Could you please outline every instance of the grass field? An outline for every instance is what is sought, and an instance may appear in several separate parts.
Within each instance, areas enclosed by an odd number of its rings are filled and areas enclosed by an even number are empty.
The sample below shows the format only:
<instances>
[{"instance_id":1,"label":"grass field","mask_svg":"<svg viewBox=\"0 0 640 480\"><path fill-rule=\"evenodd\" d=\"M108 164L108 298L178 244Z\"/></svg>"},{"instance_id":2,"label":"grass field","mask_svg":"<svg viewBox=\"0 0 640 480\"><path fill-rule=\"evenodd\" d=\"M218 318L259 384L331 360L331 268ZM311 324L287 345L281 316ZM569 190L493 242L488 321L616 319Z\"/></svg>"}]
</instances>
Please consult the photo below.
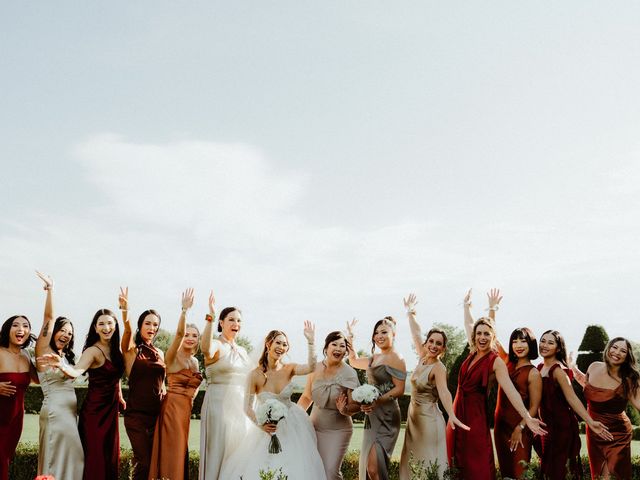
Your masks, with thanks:
<instances>
[{"instance_id":1,"label":"grass field","mask_svg":"<svg viewBox=\"0 0 640 480\"><path fill-rule=\"evenodd\" d=\"M38 415L25 415L24 426L20 442L29 442L38 443L38 438L39 426ZM199 450L200 434L200 420L193 419L191 423L189 445L190 450ZM359 450L362 442L363 428L363 424L354 424L354 431L349 450ZM130 443L125 430L122 417L120 417L120 435L121 447L130 448ZM393 456L399 458L401 452L404 439L404 424L395 448ZM640 441L632 441L632 455L640 455ZM585 436L581 434L582 446L581 454L586 455L586 443Z\"/></svg>"}]
</instances>

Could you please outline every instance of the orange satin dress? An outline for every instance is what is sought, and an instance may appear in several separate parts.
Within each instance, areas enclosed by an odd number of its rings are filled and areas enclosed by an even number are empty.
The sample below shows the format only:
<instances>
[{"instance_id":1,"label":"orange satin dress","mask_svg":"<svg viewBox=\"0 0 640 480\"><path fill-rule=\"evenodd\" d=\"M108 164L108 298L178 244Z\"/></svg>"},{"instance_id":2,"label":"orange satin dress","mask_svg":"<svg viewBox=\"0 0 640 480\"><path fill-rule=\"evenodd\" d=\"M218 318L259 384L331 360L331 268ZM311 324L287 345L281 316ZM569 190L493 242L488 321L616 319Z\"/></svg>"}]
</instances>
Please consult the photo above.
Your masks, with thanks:
<instances>
[{"instance_id":1,"label":"orange satin dress","mask_svg":"<svg viewBox=\"0 0 640 480\"><path fill-rule=\"evenodd\" d=\"M183 369L177 372L167 374L168 391L162 403L154 434L149 475L149 480L163 479L179 480L188 479L188 444L191 412L194 398L202 381L202 374L188 369Z\"/></svg>"},{"instance_id":2,"label":"orange satin dress","mask_svg":"<svg viewBox=\"0 0 640 480\"><path fill-rule=\"evenodd\" d=\"M503 477L518 478L524 473L524 467L519 463L523 460L528 463L531 457L532 439L531 431L526 427L522 432L522 441L524 448L518 445L514 452L510 452L510 439L513 431L522 420L521 416L512 405L502 388L499 388L494 425L494 437L500 472ZM516 369L512 362L508 362L507 366L511 380L522 399L525 406L529 410L529 400L528 379L531 369L535 367L531 364L524 365Z\"/></svg>"},{"instance_id":3,"label":"orange satin dress","mask_svg":"<svg viewBox=\"0 0 640 480\"><path fill-rule=\"evenodd\" d=\"M587 400L589 413L594 420L602 422L609 430L614 437L613 441L607 441L594 434L587 428L586 438L592 478L600 478L606 469L612 477L619 480L627 480L632 478L631 461L631 450L632 428L631 423L625 412L627 402L622 385L615 389L606 389L593 386L587 382L583 391Z\"/></svg>"}]
</instances>

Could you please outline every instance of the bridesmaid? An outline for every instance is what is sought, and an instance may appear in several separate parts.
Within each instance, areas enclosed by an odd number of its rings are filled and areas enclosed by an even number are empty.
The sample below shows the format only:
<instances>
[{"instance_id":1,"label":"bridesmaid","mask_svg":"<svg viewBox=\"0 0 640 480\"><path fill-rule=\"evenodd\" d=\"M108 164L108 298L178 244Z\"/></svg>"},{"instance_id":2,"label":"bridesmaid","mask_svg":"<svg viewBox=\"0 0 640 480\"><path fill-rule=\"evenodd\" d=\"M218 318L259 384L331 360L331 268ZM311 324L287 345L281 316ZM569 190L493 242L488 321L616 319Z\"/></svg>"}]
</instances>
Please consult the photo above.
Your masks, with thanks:
<instances>
[{"instance_id":1,"label":"bridesmaid","mask_svg":"<svg viewBox=\"0 0 640 480\"><path fill-rule=\"evenodd\" d=\"M412 388L403 448L400 463L400 480L410 480L411 476L410 461L420 463L426 468L437 463L439 478L442 478L447 467L447 458L444 416L437 405L440 398L449 418L449 423L454 429L456 425L466 430L470 429L457 419L453 411L451 394L448 389L446 368L440 359L446 349L447 337L444 331L434 327L427 333L426 340L422 341L422 331L416 319L415 305L418 303L415 294L411 294L404 300L415 349L420 357L419 363L414 370L410 379Z\"/></svg>"},{"instance_id":2,"label":"bridesmaid","mask_svg":"<svg viewBox=\"0 0 640 480\"><path fill-rule=\"evenodd\" d=\"M75 392L73 379L64 375L60 370L47 368L41 362L37 362L37 372L44 398L40 414L40 421L38 467L38 475L50 475L58 479L82 480L84 466L84 454L77 426L77 398ZM44 284L46 296L43 325L36 342L35 351L37 357L47 354L54 353L60 356L61 362L71 365L75 365L74 340L74 329L72 324L66 317L59 317L54 321L53 296L53 280L49 277L38 272L37 274Z\"/></svg>"},{"instance_id":3,"label":"bridesmaid","mask_svg":"<svg viewBox=\"0 0 640 480\"><path fill-rule=\"evenodd\" d=\"M235 342L241 328L242 316L240 310L235 307L227 307L221 311L217 324L217 330L222 334L214 340L212 324L215 316L215 298L212 291L209 298L209 313L206 318L202 341L202 348L206 370L207 386L201 412L201 424L199 480L218 479L223 460L239 446L246 432L248 420L244 414L244 394L246 381L250 366L246 350Z\"/></svg>"},{"instance_id":4,"label":"bridesmaid","mask_svg":"<svg viewBox=\"0 0 640 480\"><path fill-rule=\"evenodd\" d=\"M359 462L359 478L374 480L388 480L389 476L388 469L392 453L400 431L401 415L397 399L404 394L406 374L406 367L404 359L394 350L395 326L395 321L392 317L388 316L376 322L373 330L372 339L371 357L359 357L353 348L349 354L350 363L354 368L366 370L368 382L376 386L384 393L371 405L362 405L361 409L365 414L369 415L370 427L364 430L363 441ZM353 344L353 328L356 323L355 319L348 326L349 340ZM380 353L375 353L377 346Z\"/></svg>"},{"instance_id":5,"label":"bridesmaid","mask_svg":"<svg viewBox=\"0 0 640 480\"><path fill-rule=\"evenodd\" d=\"M85 465L83 479L88 480L112 480L118 477L120 454L118 415L119 405L124 404L121 393L120 380L124 370L124 361L120 348L120 335L115 313L107 309L100 309L94 315L83 348L83 353L75 366L63 362L57 353L46 354L38 358L40 364L58 368L69 377L75 378L88 371L89 381L87 395L81 408L78 426L85 456Z\"/></svg>"},{"instance_id":6,"label":"bridesmaid","mask_svg":"<svg viewBox=\"0 0 640 480\"><path fill-rule=\"evenodd\" d=\"M4 322L0 330L0 412L3 412L0 416L0 480L8 480L9 464L14 455L22 431L24 412L24 394L34 374L28 353L24 349L28 347L34 339L31 333L31 326L29 320L24 316L17 315L11 317Z\"/></svg>"},{"instance_id":7,"label":"bridesmaid","mask_svg":"<svg viewBox=\"0 0 640 480\"><path fill-rule=\"evenodd\" d=\"M186 316L194 301L193 289L189 288L182 295L182 311L179 319L175 337L166 353L168 391L163 401L154 434L149 477L151 479L165 478L173 480L188 480L188 444L191 412L194 398L202 381L198 362L195 356L199 342L199 331L195 325L186 323Z\"/></svg>"},{"instance_id":8,"label":"bridesmaid","mask_svg":"<svg viewBox=\"0 0 640 480\"><path fill-rule=\"evenodd\" d=\"M585 376L573 362L571 366L577 382L584 388L584 394L588 403L588 412L594 419L603 423L612 434L613 440L609 442L603 440L599 435L595 435L589 427L587 431L587 444L592 478L632 479L631 460L631 450L632 428L631 423L625 412L628 401L636 408L640 408L640 375L630 342L622 337L616 337L609 341L603 353L603 362L593 362L589 367Z\"/></svg>"},{"instance_id":9,"label":"bridesmaid","mask_svg":"<svg viewBox=\"0 0 640 480\"><path fill-rule=\"evenodd\" d=\"M607 441L612 440L612 435L603 424L592 419L574 392L571 382L573 376L567 365L567 352L564 340L559 331L547 330L541 337L539 350L544 362L538 366L542 377L543 389L540 410L540 417L547 424L549 432L536 446L540 461L542 474L550 478L564 478L569 473L576 479L582 478L582 468L580 458L580 440L576 413L583 419L591 429ZM567 473L567 463L570 469Z\"/></svg>"},{"instance_id":10,"label":"bridesmaid","mask_svg":"<svg viewBox=\"0 0 640 480\"><path fill-rule=\"evenodd\" d=\"M360 410L360 405L351 399L351 391L359 386L357 372L343 361L352 347L342 331L334 331L327 335L323 350L324 360L317 363L313 372L307 376L305 389L298 401L299 405L305 410L313 403L311 418L316 434L318 451L323 463L327 480L342 480L341 466L352 436L353 430L351 416Z\"/></svg>"},{"instance_id":11,"label":"bridesmaid","mask_svg":"<svg viewBox=\"0 0 640 480\"><path fill-rule=\"evenodd\" d=\"M481 480L495 479L496 474L493 448L486 406L490 382L495 378L509 400L534 434L542 434L547 433L542 429L540 420L532 418L512 382L505 364L495 351L495 333L492 318L483 317L474 321L471 314L471 289L464 298L465 328L470 346L471 352L460 368L457 390L453 408L456 416L470 427L471 432L447 426L447 445L450 464L460 470L460 477Z\"/></svg>"},{"instance_id":12,"label":"bridesmaid","mask_svg":"<svg viewBox=\"0 0 640 480\"><path fill-rule=\"evenodd\" d=\"M121 344L125 365L125 372L129 380L129 392L124 422L127 433L131 443L133 454L133 480L148 480L154 432L164 391L165 365L163 352L155 347L153 343L161 322L160 314L151 309L145 311L139 316L135 338L132 334L131 320L128 314L128 287L120 288L119 305L123 317L124 329Z\"/></svg>"},{"instance_id":13,"label":"bridesmaid","mask_svg":"<svg viewBox=\"0 0 640 480\"><path fill-rule=\"evenodd\" d=\"M520 478L525 471L525 466L520 462L530 463L533 437L526 425L507 397L503 389L499 387L494 422L494 435L496 451L501 475L505 478ZM531 330L526 327L514 329L509 339L508 352L505 351L500 342L496 342L500 357L506 363L510 378L528 410L531 416L537 416L542 393L542 379L539 372L530 361L538 358L538 348L536 339ZM492 289L489 294L489 316L495 321L495 313L502 298L498 289Z\"/></svg>"}]
</instances>

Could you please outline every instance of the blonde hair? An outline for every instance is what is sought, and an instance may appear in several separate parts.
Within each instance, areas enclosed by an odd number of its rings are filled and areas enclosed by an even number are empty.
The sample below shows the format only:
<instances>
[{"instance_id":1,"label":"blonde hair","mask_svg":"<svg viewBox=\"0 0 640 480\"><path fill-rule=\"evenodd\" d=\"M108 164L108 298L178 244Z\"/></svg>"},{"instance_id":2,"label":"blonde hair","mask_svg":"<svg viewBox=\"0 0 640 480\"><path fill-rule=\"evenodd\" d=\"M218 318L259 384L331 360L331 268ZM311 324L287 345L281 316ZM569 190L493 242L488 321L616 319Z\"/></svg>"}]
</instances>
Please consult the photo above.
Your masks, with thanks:
<instances>
[{"instance_id":1,"label":"blonde hair","mask_svg":"<svg viewBox=\"0 0 640 480\"><path fill-rule=\"evenodd\" d=\"M488 317L480 317L474 322L472 332L472 343L470 347L471 352L477 352L476 340L476 336L477 328L482 325L489 327L492 335L490 346L490 350L496 350L497 347L496 342L496 334L494 324L492 319Z\"/></svg>"}]
</instances>

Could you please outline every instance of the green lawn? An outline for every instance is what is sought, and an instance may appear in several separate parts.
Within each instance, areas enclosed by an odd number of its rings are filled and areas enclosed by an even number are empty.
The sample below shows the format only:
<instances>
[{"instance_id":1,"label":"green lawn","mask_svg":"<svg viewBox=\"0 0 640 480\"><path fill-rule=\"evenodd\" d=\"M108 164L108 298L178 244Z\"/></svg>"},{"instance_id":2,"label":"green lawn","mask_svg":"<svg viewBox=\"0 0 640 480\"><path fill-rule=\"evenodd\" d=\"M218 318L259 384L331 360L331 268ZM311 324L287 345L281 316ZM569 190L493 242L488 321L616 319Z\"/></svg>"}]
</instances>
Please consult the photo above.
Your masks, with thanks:
<instances>
[{"instance_id":1,"label":"green lawn","mask_svg":"<svg viewBox=\"0 0 640 480\"><path fill-rule=\"evenodd\" d=\"M24 426L21 438L21 442L30 442L37 443L39 428L38 415L29 414L25 415ZM200 432L200 420L193 419L191 423L189 445L190 450L199 450ZM363 424L354 424L354 431L349 450L359 450L362 442L363 430ZM122 417L120 419L120 433L121 447L130 448L130 443L125 430ZM404 424L395 447L393 456L399 458L401 452L404 439ZM640 441L631 441L632 455L640 455ZM582 447L581 453L586 456L586 440L584 435L581 435Z\"/></svg>"}]
</instances>

